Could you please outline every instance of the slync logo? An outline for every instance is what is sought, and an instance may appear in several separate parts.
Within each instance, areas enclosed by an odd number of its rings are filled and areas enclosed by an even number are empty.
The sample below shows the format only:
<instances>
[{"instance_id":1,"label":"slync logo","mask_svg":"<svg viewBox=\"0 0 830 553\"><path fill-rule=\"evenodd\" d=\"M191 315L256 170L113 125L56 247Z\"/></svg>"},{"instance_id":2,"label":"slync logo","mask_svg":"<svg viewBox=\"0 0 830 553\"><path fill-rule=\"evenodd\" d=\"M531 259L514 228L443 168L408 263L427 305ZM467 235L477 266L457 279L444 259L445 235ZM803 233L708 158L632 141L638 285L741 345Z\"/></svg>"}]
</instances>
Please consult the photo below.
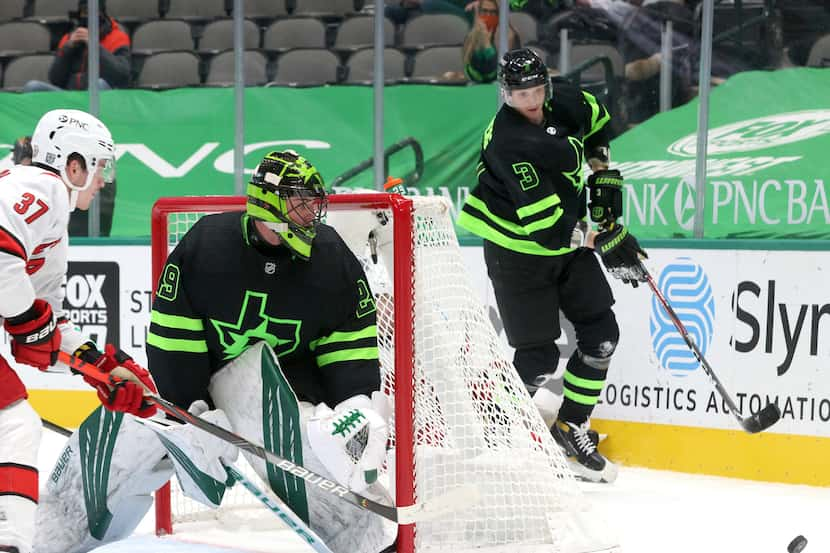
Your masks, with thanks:
<instances>
[{"instance_id":1,"label":"slync logo","mask_svg":"<svg viewBox=\"0 0 830 553\"><path fill-rule=\"evenodd\" d=\"M674 309L678 317L701 352L706 355L712 340L715 311L713 293L709 280L702 267L689 258L681 257L665 267L660 274L657 286ZM661 365L675 376L686 376L699 368L699 363L677 330L655 295L652 299L650 327L653 348Z\"/></svg>"}]
</instances>

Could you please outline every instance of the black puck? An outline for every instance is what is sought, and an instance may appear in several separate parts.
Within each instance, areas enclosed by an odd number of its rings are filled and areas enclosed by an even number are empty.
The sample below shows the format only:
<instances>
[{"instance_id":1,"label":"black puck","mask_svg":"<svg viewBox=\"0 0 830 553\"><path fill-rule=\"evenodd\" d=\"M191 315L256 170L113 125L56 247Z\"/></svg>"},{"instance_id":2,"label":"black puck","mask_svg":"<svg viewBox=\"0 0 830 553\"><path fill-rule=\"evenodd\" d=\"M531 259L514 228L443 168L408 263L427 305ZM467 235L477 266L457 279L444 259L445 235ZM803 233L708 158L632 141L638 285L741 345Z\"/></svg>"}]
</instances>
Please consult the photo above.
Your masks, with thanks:
<instances>
[{"instance_id":1,"label":"black puck","mask_svg":"<svg viewBox=\"0 0 830 553\"><path fill-rule=\"evenodd\" d=\"M807 545L807 539L802 535L798 535L791 541L787 548L789 553L801 553Z\"/></svg>"}]
</instances>

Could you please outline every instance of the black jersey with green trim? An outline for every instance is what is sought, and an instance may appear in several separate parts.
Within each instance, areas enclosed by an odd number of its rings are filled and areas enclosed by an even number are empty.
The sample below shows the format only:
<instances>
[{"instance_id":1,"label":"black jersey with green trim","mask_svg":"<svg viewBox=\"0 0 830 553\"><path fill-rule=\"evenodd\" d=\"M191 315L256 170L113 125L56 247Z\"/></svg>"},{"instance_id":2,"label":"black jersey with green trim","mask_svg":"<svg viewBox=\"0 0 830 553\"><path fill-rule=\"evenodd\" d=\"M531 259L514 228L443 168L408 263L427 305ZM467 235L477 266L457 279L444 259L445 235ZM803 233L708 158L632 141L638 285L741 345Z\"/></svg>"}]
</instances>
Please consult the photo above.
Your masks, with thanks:
<instances>
[{"instance_id":1,"label":"black jersey with green trim","mask_svg":"<svg viewBox=\"0 0 830 553\"><path fill-rule=\"evenodd\" d=\"M607 125L611 117L606 108L591 94L567 83L554 81L552 98L544 106L544 120L542 125L535 125L510 106L503 105L485 131L477 170L478 182L468 197L458 219L458 224L476 235L510 250L531 255L552 256L570 252L570 238L577 221L586 217L587 209L583 178L584 152L608 146Z\"/></svg>"},{"instance_id":2,"label":"black jersey with green trim","mask_svg":"<svg viewBox=\"0 0 830 553\"><path fill-rule=\"evenodd\" d=\"M241 211L204 216L189 230L169 256L161 276L154 300L147 342L148 366L162 396L186 409L196 399L207 399L210 376L258 341L266 341L276 353L287 378L300 400L333 405L357 394L369 394L380 387L375 306L362 266L332 227L320 224L308 262L294 257L286 247L256 246L256 237L251 220Z\"/></svg>"}]
</instances>

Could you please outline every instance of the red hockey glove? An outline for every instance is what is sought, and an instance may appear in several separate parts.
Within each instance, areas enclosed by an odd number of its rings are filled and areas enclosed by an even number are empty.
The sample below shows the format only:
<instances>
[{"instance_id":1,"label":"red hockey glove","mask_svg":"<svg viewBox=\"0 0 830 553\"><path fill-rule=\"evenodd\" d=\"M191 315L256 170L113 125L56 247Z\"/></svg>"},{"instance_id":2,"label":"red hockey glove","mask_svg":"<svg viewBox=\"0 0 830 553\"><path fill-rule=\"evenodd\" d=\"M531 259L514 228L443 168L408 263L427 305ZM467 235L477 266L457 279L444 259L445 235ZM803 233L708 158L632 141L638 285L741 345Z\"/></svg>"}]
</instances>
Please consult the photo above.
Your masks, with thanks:
<instances>
[{"instance_id":1,"label":"red hockey glove","mask_svg":"<svg viewBox=\"0 0 830 553\"><path fill-rule=\"evenodd\" d=\"M110 410L129 413L144 418L154 415L157 410L157 405L144 401L145 387L153 393L158 391L148 371L140 366L127 354L111 344L107 344L104 353L100 352L91 342L87 342L77 349L73 354L84 360L95 365L104 372L110 373L119 366L121 373L130 372L122 376L111 375L109 383L104 383L84 375L84 380L96 389L101 403Z\"/></svg>"},{"instance_id":2,"label":"red hockey glove","mask_svg":"<svg viewBox=\"0 0 830 553\"><path fill-rule=\"evenodd\" d=\"M17 362L31 365L43 371L55 364L61 341L61 334L54 319L52 309L47 301L40 299L36 299L31 307L21 315L6 319L4 324L5 330L12 336L11 351L13 356Z\"/></svg>"}]
</instances>

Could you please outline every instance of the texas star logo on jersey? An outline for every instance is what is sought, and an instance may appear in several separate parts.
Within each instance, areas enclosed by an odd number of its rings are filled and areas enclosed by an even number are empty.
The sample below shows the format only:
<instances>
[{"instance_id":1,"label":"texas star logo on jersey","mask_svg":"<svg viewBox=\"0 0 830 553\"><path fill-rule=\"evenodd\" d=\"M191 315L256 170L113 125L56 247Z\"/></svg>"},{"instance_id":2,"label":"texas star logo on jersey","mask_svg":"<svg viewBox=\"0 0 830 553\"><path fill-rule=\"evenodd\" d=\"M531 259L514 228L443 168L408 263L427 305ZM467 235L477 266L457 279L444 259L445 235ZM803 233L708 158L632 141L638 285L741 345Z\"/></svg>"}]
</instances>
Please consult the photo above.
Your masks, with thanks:
<instances>
[{"instance_id":1,"label":"texas star logo on jersey","mask_svg":"<svg viewBox=\"0 0 830 553\"><path fill-rule=\"evenodd\" d=\"M219 336L219 341L223 348L224 359L228 360L237 357L249 347L259 341L264 341L270 345L278 356L292 352L297 346L299 342L300 330L302 322L298 320L274 318L266 314L267 294L248 290L246 294L236 322L226 322L210 319L211 323Z\"/></svg>"}]
</instances>

